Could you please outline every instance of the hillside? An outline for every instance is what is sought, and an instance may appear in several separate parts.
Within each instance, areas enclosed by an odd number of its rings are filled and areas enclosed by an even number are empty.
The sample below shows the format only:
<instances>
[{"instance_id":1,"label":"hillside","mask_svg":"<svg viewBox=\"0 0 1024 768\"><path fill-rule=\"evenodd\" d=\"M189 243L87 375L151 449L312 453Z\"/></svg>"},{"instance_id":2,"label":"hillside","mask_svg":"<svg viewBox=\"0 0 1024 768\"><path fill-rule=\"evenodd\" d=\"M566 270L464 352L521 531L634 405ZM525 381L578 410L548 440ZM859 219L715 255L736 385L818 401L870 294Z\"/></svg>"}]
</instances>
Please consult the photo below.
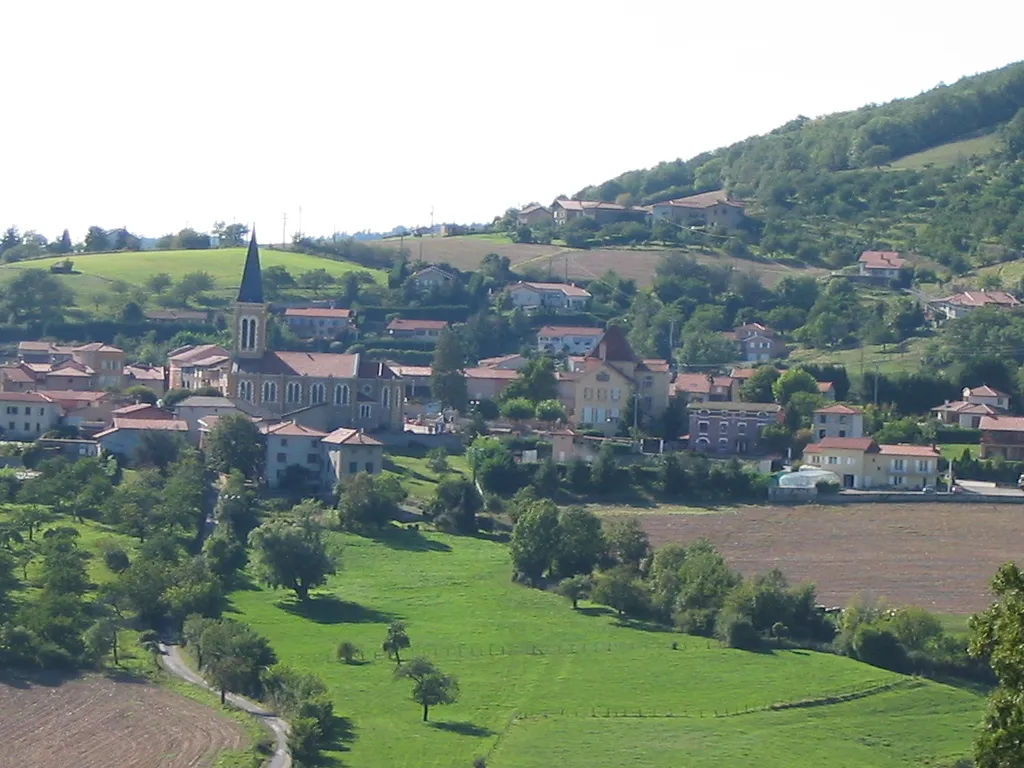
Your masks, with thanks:
<instances>
[{"instance_id":1,"label":"hillside","mask_svg":"<svg viewBox=\"0 0 1024 768\"><path fill-rule=\"evenodd\" d=\"M685 160L666 161L650 169L632 171L578 191L575 198L612 201L624 194L643 204L726 187L734 197L747 201L748 212L765 226L750 230L747 242L763 255L783 254L836 268L850 262L862 249L877 248L917 251L961 273L980 263L1019 257L1024 242L1024 165L1020 161L1024 141L1024 63L1017 63L909 98L814 119L801 116L771 132Z\"/></svg>"}]
</instances>

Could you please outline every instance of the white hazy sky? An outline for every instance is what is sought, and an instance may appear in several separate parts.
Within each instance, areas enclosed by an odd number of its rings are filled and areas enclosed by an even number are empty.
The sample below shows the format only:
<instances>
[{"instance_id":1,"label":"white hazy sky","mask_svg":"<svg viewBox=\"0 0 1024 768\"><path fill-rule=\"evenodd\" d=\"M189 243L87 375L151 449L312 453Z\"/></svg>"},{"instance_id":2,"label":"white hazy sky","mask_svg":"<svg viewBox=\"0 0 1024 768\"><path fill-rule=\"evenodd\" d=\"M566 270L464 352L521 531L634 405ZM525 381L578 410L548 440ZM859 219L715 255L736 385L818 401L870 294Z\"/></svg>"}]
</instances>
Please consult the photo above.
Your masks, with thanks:
<instances>
[{"instance_id":1,"label":"white hazy sky","mask_svg":"<svg viewBox=\"0 0 1024 768\"><path fill-rule=\"evenodd\" d=\"M481 221L528 200L547 201L627 170L698 153L771 129L799 114L814 116L917 93L943 82L1010 63L1023 55L1024 1L981 2L974 6L918 0L696 3L691 0L462 2L312 1L59 2L3 0L0 4L0 61L5 109L0 120L0 225L37 230L52 238L67 226L77 240L91 223L156 236L188 225L207 230L215 219L257 222L261 241L278 241L286 211L289 237L299 224L310 234L426 224L433 206L436 221Z\"/></svg>"}]
</instances>

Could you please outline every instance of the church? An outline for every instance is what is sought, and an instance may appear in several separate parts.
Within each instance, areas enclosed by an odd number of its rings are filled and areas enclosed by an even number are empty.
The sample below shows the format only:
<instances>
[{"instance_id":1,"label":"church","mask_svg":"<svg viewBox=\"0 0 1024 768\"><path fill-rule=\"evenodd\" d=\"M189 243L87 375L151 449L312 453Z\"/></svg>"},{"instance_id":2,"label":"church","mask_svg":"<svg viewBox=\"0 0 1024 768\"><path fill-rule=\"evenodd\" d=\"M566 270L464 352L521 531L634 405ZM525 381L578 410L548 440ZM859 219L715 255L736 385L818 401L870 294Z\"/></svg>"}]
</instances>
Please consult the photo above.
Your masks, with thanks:
<instances>
[{"instance_id":1,"label":"church","mask_svg":"<svg viewBox=\"0 0 1024 768\"><path fill-rule=\"evenodd\" d=\"M300 412L302 424L329 432L340 427L359 428L370 431L403 429L403 389L401 379L388 364L364 359L361 354L345 354L275 351L268 349L267 325L270 309L264 298L259 252L254 231L248 247L239 291L233 314L233 345L227 375L226 394L251 406L253 410L278 418L291 417Z\"/></svg>"}]
</instances>

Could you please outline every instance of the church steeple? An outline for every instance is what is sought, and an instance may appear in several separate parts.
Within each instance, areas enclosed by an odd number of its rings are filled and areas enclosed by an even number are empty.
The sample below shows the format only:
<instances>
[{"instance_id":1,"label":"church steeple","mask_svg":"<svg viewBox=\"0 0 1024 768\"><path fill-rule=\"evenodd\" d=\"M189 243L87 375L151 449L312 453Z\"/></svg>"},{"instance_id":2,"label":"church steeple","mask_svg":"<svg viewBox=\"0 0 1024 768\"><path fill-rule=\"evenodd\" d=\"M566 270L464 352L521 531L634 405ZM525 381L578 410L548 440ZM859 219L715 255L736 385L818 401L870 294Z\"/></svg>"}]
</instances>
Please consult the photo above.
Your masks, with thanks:
<instances>
[{"instance_id":1,"label":"church steeple","mask_svg":"<svg viewBox=\"0 0 1024 768\"><path fill-rule=\"evenodd\" d=\"M247 253L237 301L242 303L257 304L262 304L264 300L261 271L258 248L255 232L255 227L253 227Z\"/></svg>"}]
</instances>

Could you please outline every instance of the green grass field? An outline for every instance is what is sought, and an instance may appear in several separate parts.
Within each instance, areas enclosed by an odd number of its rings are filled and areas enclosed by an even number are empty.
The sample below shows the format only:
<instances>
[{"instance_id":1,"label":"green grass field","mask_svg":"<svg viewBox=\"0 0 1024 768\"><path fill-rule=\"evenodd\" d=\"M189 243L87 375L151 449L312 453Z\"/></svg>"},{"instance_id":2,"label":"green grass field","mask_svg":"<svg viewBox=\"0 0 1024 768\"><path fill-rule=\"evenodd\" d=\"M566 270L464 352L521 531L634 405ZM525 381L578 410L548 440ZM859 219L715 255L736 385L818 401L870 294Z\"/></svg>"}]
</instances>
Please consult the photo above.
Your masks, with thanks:
<instances>
[{"instance_id":1,"label":"green grass field","mask_svg":"<svg viewBox=\"0 0 1024 768\"><path fill-rule=\"evenodd\" d=\"M921 364L922 350L928 339L915 338L901 344L875 345L866 345L862 348L829 351L817 349L798 349L793 351L788 358L789 364L810 363L844 365L850 375L861 373L862 366L864 372L871 372L877 368L882 374L887 374L918 370Z\"/></svg>"},{"instance_id":2,"label":"green grass field","mask_svg":"<svg viewBox=\"0 0 1024 768\"><path fill-rule=\"evenodd\" d=\"M246 248L225 248L224 249L181 251L148 251L90 254L76 254L71 256L76 274L58 275L58 279L75 293L78 306L87 310L96 296L109 292L114 281L123 281L132 286L144 286L150 276L165 272L176 280L188 272L205 271L213 277L216 285L211 295L225 299L234 298L241 276ZM303 272L322 268L336 278L354 270L368 271L381 283L387 278L383 272L364 268L356 264L331 260L306 254L264 249L260 253L262 267L283 266L295 277ZM9 282L21 269L49 269L52 264L64 261L63 256L0 265L0 285Z\"/></svg>"},{"instance_id":3,"label":"green grass field","mask_svg":"<svg viewBox=\"0 0 1024 768\"><path fill-rule=\"evenodd\" d=\"M397 476L413 499L424 501L432 499L437 485L443 477L429 468L425 456L401 454L389 450L385 465L387 469ZM452 474L470 476L470 470L466 457L462 455L449 455L447 460Z\"/></svg>"},{"instance_id":4,"label":"green grass field","mask_svg":"<svg viewBox=\"0 0 1024 768\"><path fill-rule=\"evenodd\" d=\"M962 456L964 449L969 449L972 458L978 458L980 450L980 444L968 444L946 443L938 446L943 458L950 460L958 459Z\"/></svg>"},{"instance_id":5,"label":"green grass field","mask_svg":"<svg viewBox=\"0 0 1024 768\"><path fill-rule=\"evenodd\" d=\"M300 606L288 592L251 588L231 594L233 614L269 637L282 661L318 673L331 688L338 714L353 719L356 735L347 752L330 754L335 766L468 766L474 755L488 755L498 767L556 765L568 768L599 766L739 765L739 756L791 747L773 756L771 765L816 766L832 738L851 742L850 754L832 751L830 763L852 766L904 765L903 757L921 762L966 753L984 702L970 694L934 684L916 685L885 671L832 655L800 651L752 653L722 648L714 641L623 625L601 607L585 605L576 613L560 597L511 583L507 547L490 540L397 530L382 541L332 533L342 550L342 568L307 606ZM431 723L423 724L406 682L393 680L394 664L379 652L388 621L404 620L413 643L405 657L423 654L459 678L462 694L458 704L431 709ZM773 703L800 701L896 682L899 688L846 704L778 712L758 711ZM334 649L341 640L352 640L365 651L366 663L350 666L334 661ZM749 709L750 713L724 718L713 714Z\"/></svg>"},{"instance_id":6,"label":"green grass field","mask_svg":"<svg viewBox=\"0 0 1024 768\"><path fill-rule=\"evenodd\" d=\"M896 159L890 163L890 167L897 169L919 169L931 166L939 168L950 167L967 157L974 155L988 155L998 147L999 141L997 134L991 133L985 135L948 143Z\"/></svg>"}]
</instances>

